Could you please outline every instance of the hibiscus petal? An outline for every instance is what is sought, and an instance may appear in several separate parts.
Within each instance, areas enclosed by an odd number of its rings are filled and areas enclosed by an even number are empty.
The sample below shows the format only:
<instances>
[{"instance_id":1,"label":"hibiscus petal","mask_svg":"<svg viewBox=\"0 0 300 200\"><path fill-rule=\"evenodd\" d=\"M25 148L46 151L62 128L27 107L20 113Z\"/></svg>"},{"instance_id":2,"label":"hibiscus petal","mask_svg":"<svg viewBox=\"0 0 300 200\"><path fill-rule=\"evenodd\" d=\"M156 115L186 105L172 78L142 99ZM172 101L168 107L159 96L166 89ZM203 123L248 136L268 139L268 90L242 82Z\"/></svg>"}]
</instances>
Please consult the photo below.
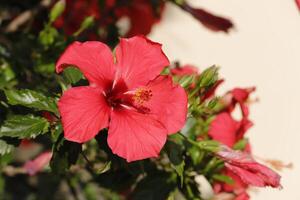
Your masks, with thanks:
<instances>
[{"instance_id":1,"label":"hibiscus petal","mask_svg":"<svg viewBox=\"0 0 300 200\"><path fill-rule=\"evenodd\" d=\"M122 109L124 110L116 110L112 111L111 117L111 121L109 125L108 138L108 144L114 153L121 157L125 158L129 162L133 161L140 160L152 157L157 157L159 153L166 141L167 131L163 125L152 117L151 115L139 113L133 110Z\"/></svg>"},{"instance_id":2,"label":"hibiscus petal","mask_svg":"<svg viewBox=\"0 0 300 200\"><path fill-rule=\"evenodd\" d=\"M236 198L234 199L237 200L250 200L250 196L246 193L248 192L243 192L239 194L238 194Z\"/></svg>"},{"instance_id":3,"label":"hibiscus petal","mask_svg":"<svg viewBox=\"0 0 300 200\"><path fill-rule=\"evenodd\" d=\"M175 133L183 127L186 121L187 111L187 96L185 90L181 86L177 85L173 85L172 78L168 76L160 76L149 83L149 84L145 87L151 91L152 95L149 101L144 103L143 106L149 108L151 113L158 117L158 119L167 129L169 134L171 133Z\"/></svg>"},{"instance_id":4,"label":"hibiscus petal","mask_svg":"<svg viewBox=\"0 0 300 200\"><path fill-rule=\"evenodd\" d=\"M122 38L119 44L116 48L117 68L117 74L118 78L122 78L126 83L129 89L133 89L137 87L145 85L151 80L158 76L165 67L169 65L169 60L163 52L161 48L161 44L153 42L144 37L140 36L136 36L129 39Z\"/></svg>"},{"instance_id":5,"label":"hibiscus petal","mask_svg":"<svg viewBox=\"0 0 300 200\"><path fill-rule=\"evenodd\" d=\"M259 163L255 162L254 162L252 163L241 164L241 168L242 167L246 169L247 169L255 174L259 175L264 181L265 182L265 186L277 187L281 187L280 182L281 177L275 172L269 168Z\"/></svg>"},{"instance_id":6,"label":"hibiscus petal","mask_svg":"<svg viewBox=\"0 0 300 200\"><path fill-rule=\"evenodd\" d=\"M237 140L238 140L242 139L247 131L253 126L253 122L247 118L242 118L242 119L239 123L237 133L236 131Z\"/></svg>"},{"instance_id":7,"label":"hibiscus petal","mask_svg":"<svg viewBox=\"0 0 300 200\"><path fill-rule=\"evenodd\" d=\"M250 94L256 90L256 88L254 87L250 87L248 88L234 88L231 92L232 95L234 100L239 104L242 112L243 117L248 117L249 115L249 109L247 104L246 103L247 99L248 99ZM235 102L232 103L233 108L235 106Z\"/></svg>"},{"instance_id":8,"label":"hibiscus petal","mask_svg":"<svg viewBox=\"0 0 300 200\"><path fill-rule=\"evenodd\" d=\"M243 182L239 176L238 176L234 173L228 169L225 168L224 173L224 175L228 176L235 182L232 184L222 183L223 189L224 191L229 192L234 192L232 191L238 192L245 191L247 189L248 185Z\"/></svg>"},{"instance_id":9,"label":"hibiscus petal","mask_svg":"<svg viewBox=\"0 0 300 200\"><path fill-rule=\"evenodd\" d=\"M234 173L241 178L244 183L247 184L259 187L263 187L265 186L265 182L264 181L258 174L252 173L252 172L236 166L230 165L232 164L225 163L225 166Z\"/></svg>"},{"instance_id":10,"label":"hibiscus petal","mask_svg":"<svg viewBox=\"0 0 300 200\"><path fill-rule=\"evenodd\" d=\"M82 43L80 42L75 42L70 45L64 52L59 59L56 64L56 69L57 73L63 72L63 69L69 66L74 66L80 69L86 78L89 80L90 84L95 84L103 89L107 88L114 78L115 71L114 62L113 56L111 51L108 46L100 42L94 41L90 41Z\"/></svg>"},{"instance_id":11,"label":"hibiscus petal","mask_svg":"<svg viewBox=\"0 0 300 200\"><path fill-rule=\"evenodd\" d=\"M107 104L102 94L100 89L86 86L81 87L72 88L66 91L61 98L58 103L59 110L61 115L65 138L70 141L81 143L85 142L91 139L103 128L108 127L108 122L110 109Z\"/></svg>"},{"instance_id":12,"label":"hibiscus petal","mask_svg":"<svg viewBox=\"0 0 300 200\"><path fill-rule=\"evenodd\" d=\"M216 117L212 122L210 126L208 134L213 139L218 141L230 147L232 147L235 143L237 139L236 137L236 133L238 128L239 123L234 120L229 113L225 112L216 116Z\"/></svg>"}]
</instances>

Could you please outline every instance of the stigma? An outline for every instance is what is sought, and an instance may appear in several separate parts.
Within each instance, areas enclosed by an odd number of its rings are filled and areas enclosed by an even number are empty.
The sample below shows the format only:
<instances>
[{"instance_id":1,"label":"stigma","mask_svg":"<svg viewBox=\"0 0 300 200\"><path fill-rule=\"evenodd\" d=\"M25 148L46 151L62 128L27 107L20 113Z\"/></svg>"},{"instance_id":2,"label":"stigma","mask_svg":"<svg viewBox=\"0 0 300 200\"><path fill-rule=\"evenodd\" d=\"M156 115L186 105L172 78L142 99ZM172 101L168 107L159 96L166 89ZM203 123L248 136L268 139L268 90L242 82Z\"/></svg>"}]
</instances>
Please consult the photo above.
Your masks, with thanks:
<instances>
[{"instance_id":1,"label":"stigma","mask_svg":"<svg viewBox=\"0 0 300 200\"><path fill-rule=\"evenodd\" d=\"M146 102L147 102L151 99L152 95L152 91L150 89L140 88L136 90L133 96L133 101L134 99L135 103L142 105Z\"/></svg>"}]
</instances>

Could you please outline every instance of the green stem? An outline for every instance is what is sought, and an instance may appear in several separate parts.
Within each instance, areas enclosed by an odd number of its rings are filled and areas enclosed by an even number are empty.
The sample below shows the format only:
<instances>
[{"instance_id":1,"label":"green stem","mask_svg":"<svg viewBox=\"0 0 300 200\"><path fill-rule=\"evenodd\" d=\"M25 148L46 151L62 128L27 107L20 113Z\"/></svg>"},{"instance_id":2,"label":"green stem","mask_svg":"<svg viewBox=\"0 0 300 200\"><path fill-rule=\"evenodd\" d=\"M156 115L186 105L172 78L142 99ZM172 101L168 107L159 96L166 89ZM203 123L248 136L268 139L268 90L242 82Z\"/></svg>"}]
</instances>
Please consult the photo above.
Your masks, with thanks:
<instances>
[{"instance_id":1,"label":"green stem","mask_svg":"<svg viewBox=\"0 0 300 200\"><path fill-rule=\"evenodd\" d=\"M188 142L193 145L200 147L198 143L195 141L189 138L180 132L177 133L182 137Z\"/></svg>"},{"instance_id":2,"label":"green stem","mask_svg":"<svg viewBox=\"0 0 300 200\"><path fill-rule=\"evenodd\" d=\"M186 141L193 145L197 146L200 149L204 151L215 153L216 152L219 150L219 144L218 142L213 140L203 141L199 141L197 142L191 139L179 132L178 134L183 137Z\"/></svg>"}]
</instances>

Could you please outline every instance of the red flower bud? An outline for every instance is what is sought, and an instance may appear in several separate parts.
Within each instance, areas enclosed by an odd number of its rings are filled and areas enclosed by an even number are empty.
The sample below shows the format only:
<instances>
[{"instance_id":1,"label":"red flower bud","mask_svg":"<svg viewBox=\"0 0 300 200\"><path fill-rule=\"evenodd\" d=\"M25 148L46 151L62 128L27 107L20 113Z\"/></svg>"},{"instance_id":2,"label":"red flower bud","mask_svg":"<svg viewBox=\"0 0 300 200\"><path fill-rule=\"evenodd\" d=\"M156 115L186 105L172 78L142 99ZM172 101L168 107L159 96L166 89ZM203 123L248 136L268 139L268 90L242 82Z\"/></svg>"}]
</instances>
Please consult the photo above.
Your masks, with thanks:
<instances>
[{"instance_id":1,"label":"red flower bud","mask_svg":"<svg viewBox=\"0 0 300 200\"><path fill-rule=\"evenodd\" d=\"M200 22L207 28L213 31L222 31L228 33L230 29L234 27L233 22L232 24L231 20L218 16L215 15L203 9L199 8L194 8L187 4L183 4L181 7L188 12L192 14L194 18L195 18Z\"/></svg>"}]
</instances>

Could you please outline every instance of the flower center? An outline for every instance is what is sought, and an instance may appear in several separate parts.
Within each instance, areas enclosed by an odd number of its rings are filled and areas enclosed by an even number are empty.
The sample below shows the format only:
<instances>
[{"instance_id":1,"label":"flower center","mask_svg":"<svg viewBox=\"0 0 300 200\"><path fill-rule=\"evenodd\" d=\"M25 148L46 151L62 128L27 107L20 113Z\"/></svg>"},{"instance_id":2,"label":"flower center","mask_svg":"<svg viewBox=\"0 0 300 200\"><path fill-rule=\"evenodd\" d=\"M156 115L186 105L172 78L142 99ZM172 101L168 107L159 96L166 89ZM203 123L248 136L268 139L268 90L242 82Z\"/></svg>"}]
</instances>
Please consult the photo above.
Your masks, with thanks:
<instances>
[{"instance_id":1,"label":"flower center","mask_svg":"<svg viewBox=\"0 0 300 200\"><path fill-rule=\"evenodd\" d=\"M119 106L122 101L121 99L116 97L113 95L109 93L108 92L106 100L109 106L113 107L114 108L118 106Z\"/></svg>"},{"instance_id":2,"label":"flower center","mask_svg":"<svg viewBox=\"0 0 300 200\"><path fill-rule=\"evenodd\" d=\"M132 98L133 98L133 99L137 104L141 105L145 102L149 101L151 99L152 95L152 91L148 89L142 88L138 88L140 89L137 89L135 93Z\"/></svg>"},{"instance_id":3,"label":"flower center","mask_svg":"<svg viewBox=\"0 0 300 200\"><path fill-rule=\"evenodd\" d=\"M118 80L115 85L114 85L112 81L111 86L104 94L104 95L109 106L115 108L119 107L121 104L125 104L126 100L125 98L124 100L124 96L123 94L127 91L127 87L124 81L122 80Z\"/></svg>"},{"instance_id":4,"label":"flower center","mask_svg":"<svg viewBox=\"0 0 300 200\"><path fill-rule=\"evenodd\" d=\"M120 80L114 85L112 84L112 88L104 93L103 93L105 97L107 104L111 107L115 109L122 109L126 108L129 109L136 109L136 111L143 113L149 113L150 109L144 104L147 102L151 99L153 95L151 90L147 88L143 87L139 88L135 90L129 91L124 81Z\"/></svg>"}]
</instances>

